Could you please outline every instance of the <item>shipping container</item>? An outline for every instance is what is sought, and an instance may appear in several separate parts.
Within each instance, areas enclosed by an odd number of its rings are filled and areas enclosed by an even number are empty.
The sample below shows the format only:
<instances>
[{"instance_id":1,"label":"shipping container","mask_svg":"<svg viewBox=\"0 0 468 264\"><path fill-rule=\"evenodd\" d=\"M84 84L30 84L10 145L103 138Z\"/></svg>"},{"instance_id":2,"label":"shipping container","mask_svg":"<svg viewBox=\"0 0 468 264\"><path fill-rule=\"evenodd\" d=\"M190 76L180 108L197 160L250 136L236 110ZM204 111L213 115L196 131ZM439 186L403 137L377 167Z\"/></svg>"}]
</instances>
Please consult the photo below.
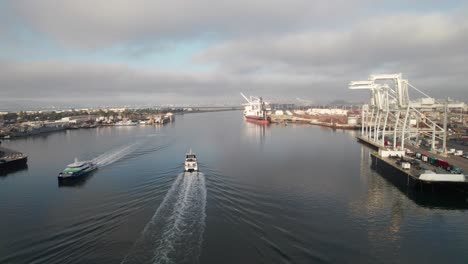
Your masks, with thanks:
<instances>
[{"instance_id":1,"label":"shipping container","mask_svg":"<svg viewBox=\"0 0 468 264\"><path fill-rule=\"evenodd\" d=\"M437 166L441 167L442 168L446 169L450 167L450 164L447 162L442 160L438 160L437 162Z\"/></svg>"},{"instance_id":2,"label":"shipping container","mask_svg":"<svg viewBox=\"0 0 468 264\"><path fill-rule=\"evenodd\" d=\"M435 165L437 165L438 159L434 157L429 157L428 159L430 164Z\"/></svg>"}]
</instances>

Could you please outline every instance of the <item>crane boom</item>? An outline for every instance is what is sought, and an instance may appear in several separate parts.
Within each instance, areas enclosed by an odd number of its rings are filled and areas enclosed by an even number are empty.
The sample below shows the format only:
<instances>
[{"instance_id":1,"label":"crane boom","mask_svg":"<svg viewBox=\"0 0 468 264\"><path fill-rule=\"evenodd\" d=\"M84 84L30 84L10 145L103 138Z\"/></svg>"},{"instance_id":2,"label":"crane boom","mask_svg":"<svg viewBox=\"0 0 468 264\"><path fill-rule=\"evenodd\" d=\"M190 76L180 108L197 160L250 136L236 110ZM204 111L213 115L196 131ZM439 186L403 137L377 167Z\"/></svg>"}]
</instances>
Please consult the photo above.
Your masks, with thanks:
<instances>
[{"instance_id":1,"label":"crane boom","mask_svg":"<svg viewBox=\"0 0 468 264\"><path fill-rule=\"evenodd\" d=\"M251 100L249 99L241 92L240 94L242 95L247 102L251 103Z\"/></svg>"}]
</instances>

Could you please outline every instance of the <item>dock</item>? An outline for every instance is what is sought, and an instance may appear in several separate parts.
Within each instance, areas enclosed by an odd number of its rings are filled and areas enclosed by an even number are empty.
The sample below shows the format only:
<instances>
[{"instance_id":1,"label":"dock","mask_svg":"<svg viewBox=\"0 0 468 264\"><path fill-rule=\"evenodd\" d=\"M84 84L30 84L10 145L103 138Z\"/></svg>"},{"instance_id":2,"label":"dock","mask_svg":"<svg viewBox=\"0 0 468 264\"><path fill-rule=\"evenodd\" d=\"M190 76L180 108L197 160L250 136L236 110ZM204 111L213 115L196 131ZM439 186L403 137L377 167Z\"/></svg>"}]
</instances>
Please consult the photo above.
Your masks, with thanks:
<instances>
[{"instance_id":1,"label":"dock","mask_svg":"<svg viewBox=\"0 0 468 264\"><path fill-rule=\"evenodd\" d=\"M377 150L384 147L385 146L380 145L373 141L368 139L367 137L361 136L360 136L355 137L357 138L358 142L364 143L366 145L370 147L375 150Z\"/></svg>"},{"instance_id":2,"label":"dock","mask_svg":"<svg viewBox=\"0 0 468 264\"><path fill-rule=\"evenodd\" d=\"M431 166L422 162L421 161L420 168L403 169L398 163L398 159L392 158L382 158L379 154L374 152L375 153L371 153L372 168L381 173L385 177L393 182L405 185L412 188L419 188L423 189L429 187L433 189L459 189L468 191L468 176L461 174L451 174L443 169Z\"/></svg>"},{"instance_id":3,"label":"dock","mask_svg":"<svg viewBox=\"0 0 468 264\"><path fill-rule=\"evenodd\" d=\"M405 146L405 148L410 150L413 152L418 152L423 154L427 156L436 157L437 159L446 161L449 163L462 169L465 173L468 172L468 160L460 156L448 155L446 156L423 149L418 147L412 146ZM358 141L368 146L377 151L380 149L384 149L386 147L373 141L368 139L368 138L361 136L357 136L359 137L356 137Z\"/></svg>"},{"instance_id":4,"label":"dock","mask_svg":"<svg viewBox=\"0 0 468 264\"><path fill-rule=\"evenodd\" d=\"M272 123L282 123L280 124L289 123L293 123L308 124L321 126L328 127L336 129L350 129L354 130L360 128L360 126L347 124L324 122L318 121L311 118L306 118L301 116L291 115L270 115L270 116Z\"/></svg>"}]
</instances>

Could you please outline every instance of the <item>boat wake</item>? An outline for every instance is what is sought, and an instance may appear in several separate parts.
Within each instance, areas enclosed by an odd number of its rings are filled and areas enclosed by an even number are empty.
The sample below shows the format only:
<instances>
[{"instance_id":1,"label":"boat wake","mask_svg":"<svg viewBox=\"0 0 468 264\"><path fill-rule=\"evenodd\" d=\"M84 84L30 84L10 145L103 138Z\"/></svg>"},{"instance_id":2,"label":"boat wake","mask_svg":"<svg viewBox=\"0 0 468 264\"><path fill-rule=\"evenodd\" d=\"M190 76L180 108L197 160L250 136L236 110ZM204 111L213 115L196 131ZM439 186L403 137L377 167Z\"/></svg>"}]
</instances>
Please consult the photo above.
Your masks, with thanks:
<instances>
[{"instance_id":1,"label":"boat wake","mask_svg":"<svg viewBox=\"0 0 468 264\"><path fill-rule=\"evenodd\" d=\"M100 155L92 160L98 167L103 167L111 164L121 159L135 150L137 146L137 142L133 144L124 146L117 149L115 149Z\"/></svg>"},{"instance_id":2,"label":"boat wake","mask_svg":"<svg viewBox=\"0 0 468 264\"><path fill-rule=\"evenodd\" d=\"M178 176L151 220L146 226L140 237L135 243L129 254L125 258L121 263L196 263L201 252L202 237L205 224L206 188L204 175L201 173L183 173Z\"/></svg>"}]
</instances>

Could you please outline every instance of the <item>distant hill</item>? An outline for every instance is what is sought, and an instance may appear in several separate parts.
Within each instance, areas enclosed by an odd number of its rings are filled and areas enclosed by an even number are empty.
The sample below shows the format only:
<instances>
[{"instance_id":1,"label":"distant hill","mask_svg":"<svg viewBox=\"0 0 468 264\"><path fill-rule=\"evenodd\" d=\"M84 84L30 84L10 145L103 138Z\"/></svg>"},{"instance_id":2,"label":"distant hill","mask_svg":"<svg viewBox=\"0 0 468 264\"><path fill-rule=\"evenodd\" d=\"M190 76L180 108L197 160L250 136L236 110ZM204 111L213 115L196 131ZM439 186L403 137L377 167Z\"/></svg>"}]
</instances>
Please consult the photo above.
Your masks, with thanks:
<instances>
[{"instance_id":1,"label":"distant hill","mask_svg":"<svg viewBox=\"0 0 468 264\"><path fill-rule=\"evenodd\" d=\"M339 105L343 106L356 105L360 105L364 103L362 102L351 102L343 100L339 99L341 100L335 100L328 103L330 105Z\"/></svg>"}]
</instances>

